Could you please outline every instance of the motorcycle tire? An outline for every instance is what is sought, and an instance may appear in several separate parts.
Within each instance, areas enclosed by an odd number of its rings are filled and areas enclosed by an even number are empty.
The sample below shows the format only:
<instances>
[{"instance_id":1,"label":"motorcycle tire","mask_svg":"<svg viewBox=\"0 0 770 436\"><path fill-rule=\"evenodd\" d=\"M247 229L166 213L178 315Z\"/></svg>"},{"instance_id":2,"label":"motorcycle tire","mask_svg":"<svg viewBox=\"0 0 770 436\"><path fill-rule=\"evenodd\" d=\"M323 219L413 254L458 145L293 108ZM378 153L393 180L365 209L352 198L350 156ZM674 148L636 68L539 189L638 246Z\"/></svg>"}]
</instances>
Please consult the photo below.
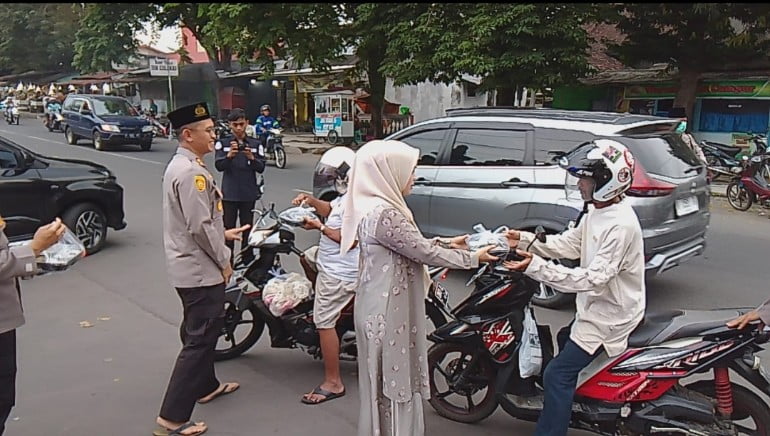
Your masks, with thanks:
<instances>
[{"instance_id":1,"label":"motorcycle tire","mask_svg":"<svg viewBox=\"0 0 770 436\"><path fill-rule=\"evenodd\" d=\"M227 339L226 335L233 333L238 326L247 323L251 324L248 334L244 337L242 341L235 343L236 338L231 335L232 340L227 342L231 347L224 349L220 349L218 343L215 349L215 361L222 361L231 359L239 356L248 350L260 339L265 327L265 323L261 314L254 305L250 305L247 309L250 313L252 321L243 320L243 312L237 309L232 302L225 302L225 310L224 325L221 330L219 337ZM184 344L184 329L185 327L184 322L180 328L180 337Z\"/></svg>"},{"instance_id":2,"label":"motorcycle tire","mask_svg":"<svg viewBox=\"0 0 770 436\"><path fill-rule=\"evenodd\" d=\"M757 429L750 433L759 436L770 436L770 410L767 405L762 399L747 388L735 383L731 383L733 400L733 413L731 417L733 421L743 421L747 419L752 419ZM704 395L716 400L715 388L713 380L702 380L683 386L686 388ZM747 434L741 432L738 434Z\"/></svg>"},{"instance_id":3,"label":"motorcycle tire","mask_svg":"<svg viewBox=\"0 0 770 436\"><path fill-rule=\"evenodd\" d=\"M15 123L16 125L20 125L20 117L18 114L15 118Z\"/></svg>"},{"instance_id":4,"label":"motorcycle tire","mask_svg":"<svg viewBox=\"0 0 770 436\"><path fill-rule=\"evenodd\" d=\"M732 181L727 185L726 194L729 204L738 211L745 211L751 208L754 199L754 195L737 181Z\"/></svg>"},{"instance_id":5,"label":"motorcycle tire","mask_svg":"<svg viewBox=\"0 0 770 436\"><path fill-rule=\"evenodd\" d=\"M275 150L275 159L276 167L281 169L285 169L286 168L287 160L285 152L283 148L278 146Z\"/></svg>"},{"instance_id":6,"label":"motorcycle tire","mask_svg":"<svg viewBox=\"0 0 770 436\"><path fill-rule=\"evenodd\" d=\"M478 422L490 416L497 409L498 405L494 384L494 376L495 372L489 359L483 358L478 361L481 367L481 374L474 374L478 380L478 386L467 387L474 390L469 397L466 392L453 391L451 387L445 392L439 392L436 383L436 377L444 377L447 385L451 385L446 377L451 377L456 372L461 361L467 363L466 357L470 357L474 352L470 347L465 345L445 342L433 345L428 352L428 365L431 395L429 402L439 415L453 421L465 423L473 423ZM452 394L464 398L469 407L460 407L446 400ZM479 404L473 404L472 395L480 391L478 387L486 388L486 394ZM448 354L461 352L460 358L456 358L448 363L444 369L440 367Z\"/></svg>"}]
</instances>

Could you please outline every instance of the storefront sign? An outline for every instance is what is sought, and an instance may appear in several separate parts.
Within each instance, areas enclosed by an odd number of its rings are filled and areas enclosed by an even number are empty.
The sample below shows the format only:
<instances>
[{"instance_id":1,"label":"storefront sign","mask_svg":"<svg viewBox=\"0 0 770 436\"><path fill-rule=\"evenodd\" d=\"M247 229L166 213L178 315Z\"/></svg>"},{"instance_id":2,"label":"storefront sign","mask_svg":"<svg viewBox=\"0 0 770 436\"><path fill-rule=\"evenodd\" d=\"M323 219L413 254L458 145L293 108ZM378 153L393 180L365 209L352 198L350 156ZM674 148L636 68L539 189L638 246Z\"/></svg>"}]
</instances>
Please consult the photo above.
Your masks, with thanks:
<instances>
[{"instance_id":1,"label":"storefront sign","mask_svg":"<svg viewBox=\"0 0 770 436\"><path fill-rule=\"evenodd\" d=\"M725 81L721 82L704 82L697 87L697 98L720 97L755 97L770 98L770 83L767 81ZM652 85L631 85L626 87L624 91L624 99L641 99L674 98L679 87L678 83L664 83Z\"/></svg>"}]
</instances>

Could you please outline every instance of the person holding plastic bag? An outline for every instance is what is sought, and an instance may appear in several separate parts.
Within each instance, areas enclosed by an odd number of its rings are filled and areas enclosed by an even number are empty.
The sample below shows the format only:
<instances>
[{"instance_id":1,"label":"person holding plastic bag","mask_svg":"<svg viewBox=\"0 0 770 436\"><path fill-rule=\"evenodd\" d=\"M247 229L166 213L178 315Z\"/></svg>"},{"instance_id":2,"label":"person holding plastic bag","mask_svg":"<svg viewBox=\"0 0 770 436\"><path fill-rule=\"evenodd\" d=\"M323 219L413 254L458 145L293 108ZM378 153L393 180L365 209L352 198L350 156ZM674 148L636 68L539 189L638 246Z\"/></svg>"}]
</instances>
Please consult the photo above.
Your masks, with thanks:
<instances>
[{"instance_id":1,"label":"person holding plastic bag","mask_svg":"<svg viewBox=\"0 0 770 436\"><path fill-rule=\"evenodd\" d=\"M24 320L18 279L24 277L30 277L38 273L36 258L45 250L56 244L68 228L58 218L53 222L38 229L30 242L11 248L8 240L4 233L5 222L0 216L0 436L4 433L5 423L15 403L16 359L16 329L24 324Z\"/></svg>"},{"instance_id":2,"label":"person holding plastic bag","mask_svg":"<svg viewBox=\"0 0 770 436\"><path fill-rule=\"evenodd\" d=\"M586 205L577 225L561 234L548 236L546 242L533 242L532 253L517 250L524 260L503 263L509 269L523 272L531 278L565 292L576 293L576 316L572 323L558 334L560 352L547 366L544 373L544 406L536 427L536 436L566 435L570 422L573 399L579 373L604 349L610 357L617 356L626 349L629 336L643 318L646 304L644 275L645 267L642 234L638 218L631 205L622 200L632 181L634 158L624 145L614 140L600 139L579 146L562 158L560 166L567 171L567 197L578 190ZM535 239L532 233L510 230L508 236L511 247L530 243ZM580 266L573 268L545 261L541 256L557 259L580 259Z\"/></svg>"},{"instance_id":3,"label":"person holding plastic bag","mask_svg":"<svg viewBox=\"0 0 770 436\"><path fill-rule=\"evenodd\" d=\"M430 281L425 266L429 265L468 270L496 258L488 253L491 246L472 252L467 249L466 235L447 241L452 248L444 248L434 240L423 237L404 198L413 188L419 150L399 141L375 140L365 144L357 152L344 205L341 234L341 255L348 253L357 243L360 250L355 306L355 330L357 343L360 407L358 436L424 435L423 399L430 398L427 358L425 298Z\"/></svg>"}]
</instances>

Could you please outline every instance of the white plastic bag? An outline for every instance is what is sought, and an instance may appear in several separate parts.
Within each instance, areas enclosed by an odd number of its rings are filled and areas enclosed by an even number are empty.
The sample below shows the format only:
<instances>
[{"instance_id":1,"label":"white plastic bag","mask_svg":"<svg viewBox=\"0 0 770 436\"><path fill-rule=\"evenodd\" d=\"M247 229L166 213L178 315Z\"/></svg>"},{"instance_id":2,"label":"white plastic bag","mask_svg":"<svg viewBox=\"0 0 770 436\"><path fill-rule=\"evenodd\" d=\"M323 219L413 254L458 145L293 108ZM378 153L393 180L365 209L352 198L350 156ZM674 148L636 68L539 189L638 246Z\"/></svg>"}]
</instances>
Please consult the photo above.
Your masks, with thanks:
<instances>
[{"instance_id":1,"label":"white plastic bag","mask_svg":"<svg viewBox=\"0 0 770 436\"><path fill-rule=\"evenodd\" d=\"M495 251L503 251L507 253L510 249L509 243L507 237L508 227L502 226L493 231L487 230L481 223L474 226L476 233L469 235L467 242L468 246L471 251L475 251L479 249L490 245L495 246Z\"/></svg>"},{"instance_id":2,"label":"white plastic bag","mask_svg":"<svg viewBox=\"0 0 770 436\"><path fill-rule=\"evenodd\" d=\"M36 258L37 267L38 267L37 275L45 274L50 272L66 270L86 255L86 249L74 233L68 227L58 242L40 253ZM10 243L8 247L13 247L27 244L30 241L23 241L19 242Z\"/></svg>"},{"instance_id":3,"label":"white plastic bag","mask_svg":"<svg viewBox=\"0 0 770 436\"><path fill-rule=\"evenodd\" d=\"M289 273L289 274L277 276L267 282L263 291L263 300L273 315L277 317L282 315L299 304L311 296L312 284L308 279L296 273Z\"/></svg>"},{"instance_id":4,"label":"white plastic bag","mask_svg":"<svg viewBox=\"0 0 770 436\"><path fill-rule=\"evenodd\" d=\"M280 220L284 221L291 224L298 225L302 225L304 218L313 219L317 219L317 216L315 214L315 208L311 207L307 207L303 205L304 206L298 206L287 209L281 212L279 215Z\"/></svg>"},{"instance_id":5,"label":"white plastic bag","mask_svg":"<svg viewBox=\"0 0 770 436\"><path fill-rule=\"evenodd\" d=\"M520 349L519 350L519 368L521 377L525 378L540 374L542 365L542 351L536 323L532 315L532 309L529 305L526 310L523 325L523 330Z\"/></svg>"}]
</instances>

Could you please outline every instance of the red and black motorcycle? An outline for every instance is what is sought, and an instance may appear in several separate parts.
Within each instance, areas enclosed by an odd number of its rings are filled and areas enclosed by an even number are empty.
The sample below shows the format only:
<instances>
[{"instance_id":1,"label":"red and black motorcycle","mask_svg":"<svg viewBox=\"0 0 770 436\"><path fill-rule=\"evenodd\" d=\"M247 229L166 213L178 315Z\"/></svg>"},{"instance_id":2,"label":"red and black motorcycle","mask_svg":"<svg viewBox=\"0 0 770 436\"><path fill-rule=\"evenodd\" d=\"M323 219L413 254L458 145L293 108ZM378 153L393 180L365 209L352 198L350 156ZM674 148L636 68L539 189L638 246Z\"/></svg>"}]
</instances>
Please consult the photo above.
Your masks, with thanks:
<instances>
[{"instance_id":1,"label":"red and black motorcycle","mask_svg":"<svg viewBox=\"0 0 770 436\"><path fill-rule=\"evenodd\" d=\"M744 156L740 167L732 168L736 174L733 179L727 186L726 191L727 199L731 206L740 211L745 211L749 209L755 201L765 205L770 199L770 186L765 175L770 155L760 154L750 157Z\"/></svg>"},{"instance_id":2,"label":"red and black motorcycle","mask_svg":"<svg viewBox=\"0 0 770 436\"><path fill-rule=\"evenodd\" d=\"M756 323L741 330L728 329L725 323L751 309L726 309L710 311L672 310L648 315L630 337L628 350L616 357L601 356L581 372L573 408L571 427L605 435L685 434L690 435L770 435L770 411L766 401L744 385L750 385L770 396L770 380L756 355L770 337L770 333L759 329ZM451 320L428 336L435 343L428 353L431 394L430 404L440 415L455 421L469 423L480 421L493 413L500 404L512 417L533 422L539 418L543 406L542 373L522 380L519 370L519 350L524 327L525 310L533 314L530 300L538 289L538 283L520 273L510 271L497 264L480 270L472 279L476 285L474 292L453 310L444 303L440 307ZM549 327L538 325L544 369L553 355L552 339ZM701 380L683 383L689 376L700 376ZM733 374L741 377L747 383L737 384Z\"/></svg>"}]
</instances>

